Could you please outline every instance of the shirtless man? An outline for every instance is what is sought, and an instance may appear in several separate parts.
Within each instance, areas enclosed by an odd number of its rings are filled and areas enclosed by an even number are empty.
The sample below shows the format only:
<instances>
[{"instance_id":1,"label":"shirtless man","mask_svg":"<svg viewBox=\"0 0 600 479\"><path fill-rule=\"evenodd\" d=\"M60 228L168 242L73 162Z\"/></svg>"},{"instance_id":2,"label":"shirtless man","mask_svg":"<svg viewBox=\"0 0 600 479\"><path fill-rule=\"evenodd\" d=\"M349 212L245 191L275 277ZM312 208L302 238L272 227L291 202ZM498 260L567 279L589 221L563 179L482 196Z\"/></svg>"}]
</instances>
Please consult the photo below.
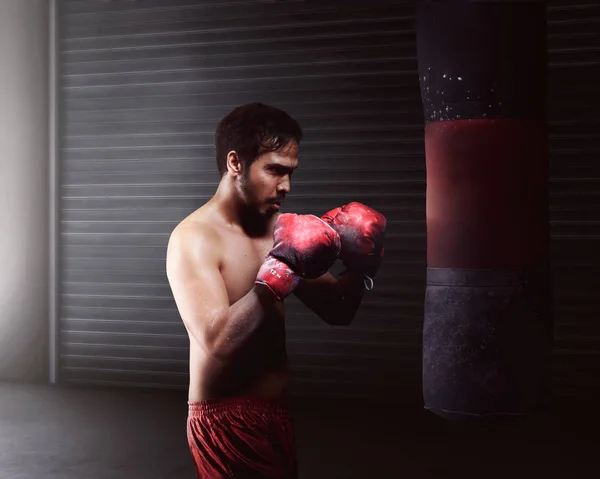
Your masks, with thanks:
<instances>
[{"instance_id":1,"label":"shirtless man","mask_svg":"<svg viewBox=\"0 0 600 479\"><path fill-rule=\"evenodd\" d=\"M214 196L204 205L182 221L171 234L167 254L167 274L177 306L190 338L190 377L187 433L198 476L202 478L297 478L296 454L291 419L286 400L288 378L283 299L293 293L327 323L337 325L349 325L362 300L366 275L373 278L382 260L385 217L358 202L334 209L322 217L279 213L280 206L290 191L292 173L298 167L298 154L302 131L298 123L281 110L261 104L251 104L236 108L219 123L215 139L217 162L221 180ZM327 271L339 256L347 270L337 278Z\"/></svg>"}]
</instances>

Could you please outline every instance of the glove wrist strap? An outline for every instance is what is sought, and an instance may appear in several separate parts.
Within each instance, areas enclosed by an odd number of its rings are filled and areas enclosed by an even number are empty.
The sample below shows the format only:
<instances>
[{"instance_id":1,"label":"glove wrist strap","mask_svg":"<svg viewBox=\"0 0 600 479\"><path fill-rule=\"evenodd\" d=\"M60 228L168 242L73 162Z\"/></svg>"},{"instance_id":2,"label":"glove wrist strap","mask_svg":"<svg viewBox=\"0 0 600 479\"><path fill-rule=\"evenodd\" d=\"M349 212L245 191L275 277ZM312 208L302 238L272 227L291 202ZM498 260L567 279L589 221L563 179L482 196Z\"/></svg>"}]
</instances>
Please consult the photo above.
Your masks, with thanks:
<instances>
[{"instance_id":1,"label":"glove wrist strap","mask_svg":"<svg viewBox=\"0 0 600 479\"><path fill-rule=\"evenodd\" d=\"M365 273L364 276L363 283L364 281L365 288L367 291L371 291L374 287L374 282L373 278L372 278Z\"/></svg>"},{"instance_id":2,"label":"glove wrist strap","mask_svg":"<svg viewBox=\"0 0 600 479\"><path fill-rule=\"evenodd\" d=\"M346 268L340 275L350 275L358 279L362 279L366 291L370 291L374 289L374 279L366 273L362 271Z\"/></svg>"},{"instance_id":3,"label":"glove wrist strap","mask_svg":"<svg viewBox=\"0 0 600 479\"><path fill-rule=\"evenodd\" d=\"M255 282L266 286L271 290L278 300L282 300L293 292L300 280L300 275L296 273L286 264L276 258L269 256L260 268Z\"/></svg>"}]
</instances>

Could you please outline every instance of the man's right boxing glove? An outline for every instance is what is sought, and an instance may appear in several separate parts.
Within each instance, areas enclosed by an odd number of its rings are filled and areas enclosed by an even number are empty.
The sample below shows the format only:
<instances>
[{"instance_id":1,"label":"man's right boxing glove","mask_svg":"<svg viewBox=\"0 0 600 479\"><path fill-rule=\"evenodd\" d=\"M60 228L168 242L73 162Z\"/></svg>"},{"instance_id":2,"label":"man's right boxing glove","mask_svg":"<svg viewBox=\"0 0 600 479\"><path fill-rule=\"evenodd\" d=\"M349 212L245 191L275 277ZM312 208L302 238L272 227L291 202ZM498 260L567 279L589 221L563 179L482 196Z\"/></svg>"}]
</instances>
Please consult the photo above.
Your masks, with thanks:
<instances>
[{"instance_id":1,"label":"man's right boxing glove","mask_svg":"<svg viewBox=\"0 0 600 479\"><path fill-rule=\"evenodd\" d=\"M349 272L366 275L365 286L370 290L373 286L373 279L377 273L384 255L384 240L387 221L383 214L359 202L352 202L346 205L334 209L323 215L322 219L328 223L340 236L342 247L340 258Z\"/></svg>"},{"instance_id":2,"label":"man's right boxing glove","mask_svg":"<svg viewBox=\"0 0 600 479\"><path fill-rule=\"evenodd\" d=\"M280 301L293 292L301 278L315 279L325 273L335 262L341 252L341 241L337 232L321 219L313 215L301 215L286 213L279 216L276 221L273 234L274 244L259 271L255 283L267 286Z\"/></svg>"}]
</instances>

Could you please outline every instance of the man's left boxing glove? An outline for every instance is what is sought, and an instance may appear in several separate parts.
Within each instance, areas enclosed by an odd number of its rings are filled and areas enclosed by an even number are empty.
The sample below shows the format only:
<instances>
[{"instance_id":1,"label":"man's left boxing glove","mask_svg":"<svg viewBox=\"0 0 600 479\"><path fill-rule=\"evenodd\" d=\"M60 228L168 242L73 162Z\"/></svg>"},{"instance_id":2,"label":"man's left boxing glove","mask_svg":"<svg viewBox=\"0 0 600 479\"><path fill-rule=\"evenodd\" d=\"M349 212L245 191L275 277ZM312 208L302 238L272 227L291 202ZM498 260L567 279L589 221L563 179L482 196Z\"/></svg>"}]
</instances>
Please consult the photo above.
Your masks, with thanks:
<instances>
[{"instance_id":1,"label":"man's left boxing glove","mask_svg":"<svg viewBox=\"0 0 600 479\"><path fill-rule=\"evenodd\" d=\"M338 233L323 220L313 215L301 215L286 213L279 216L276 221L273 235L274 243L258 273L255 282L266 286L276 295L277 299L282 300L293 292L301 278L314 279L324 274L335 262L340 254L341 242Z\"/></svg>"},{"instance_id":2,"label":"man's left boxing glove","mask_svg":"<svg viewBox=\"0 0 600 479\"><path fill-rule=\"evenodd\" d=\"M371 208L359 202L353 202L334 209L323 215L322 219L330 225L340 236L342 248L340 258L350 273L366 274L370 279L375 277L380 266L384 255L384 240L387 221L384 215Z\"/></svg>"}]
</instances>

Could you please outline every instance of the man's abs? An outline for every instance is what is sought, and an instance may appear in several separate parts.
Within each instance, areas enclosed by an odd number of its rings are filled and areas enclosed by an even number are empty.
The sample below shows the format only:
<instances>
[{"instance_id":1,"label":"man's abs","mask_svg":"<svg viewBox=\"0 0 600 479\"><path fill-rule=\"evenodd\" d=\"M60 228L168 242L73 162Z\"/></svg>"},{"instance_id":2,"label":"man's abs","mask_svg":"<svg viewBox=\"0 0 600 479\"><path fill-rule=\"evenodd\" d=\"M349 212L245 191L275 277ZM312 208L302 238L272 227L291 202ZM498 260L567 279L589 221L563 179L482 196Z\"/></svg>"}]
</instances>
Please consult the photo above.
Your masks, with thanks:
<instances>
[{"instance_id":1,"label":"man's abs","mask_svg":"<svg viewBox=\"0 0 600 479\"><path fill-rule=\"evenodd\" d=\"M288 370L287 357L275 357L271 355L251 358L239 358L226 365L213 358L207 356L205 352L199 348L191 347L190 352L190 372L189 401L199 401L216 398L246 396L265 398L277 398L285 394L288 382Z\"/></svg>"}]
</instances>

